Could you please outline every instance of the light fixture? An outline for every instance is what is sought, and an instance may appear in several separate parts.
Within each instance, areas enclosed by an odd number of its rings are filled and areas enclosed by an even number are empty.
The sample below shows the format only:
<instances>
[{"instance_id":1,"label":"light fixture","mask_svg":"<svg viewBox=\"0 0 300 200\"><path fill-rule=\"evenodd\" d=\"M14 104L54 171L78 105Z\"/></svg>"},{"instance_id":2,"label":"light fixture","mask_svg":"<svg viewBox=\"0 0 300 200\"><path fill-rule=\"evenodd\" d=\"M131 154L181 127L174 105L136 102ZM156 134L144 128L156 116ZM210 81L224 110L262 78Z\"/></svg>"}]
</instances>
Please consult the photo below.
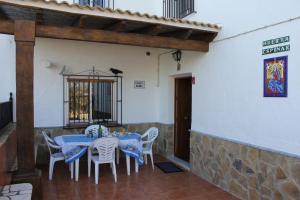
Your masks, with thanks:
<instances>
[{"instance_id":1,"label":"light fixture","mask_svg":"<svg viewBox=\"0 0 300 200\"><path fill-rule=\"evenodd\" d=\"M182 52L179 50L176 51L172 53L173 58L177 63L177 71L180 71L181 70L181 66L180 62L182 57Z\"/></svg>"}]
</instances>

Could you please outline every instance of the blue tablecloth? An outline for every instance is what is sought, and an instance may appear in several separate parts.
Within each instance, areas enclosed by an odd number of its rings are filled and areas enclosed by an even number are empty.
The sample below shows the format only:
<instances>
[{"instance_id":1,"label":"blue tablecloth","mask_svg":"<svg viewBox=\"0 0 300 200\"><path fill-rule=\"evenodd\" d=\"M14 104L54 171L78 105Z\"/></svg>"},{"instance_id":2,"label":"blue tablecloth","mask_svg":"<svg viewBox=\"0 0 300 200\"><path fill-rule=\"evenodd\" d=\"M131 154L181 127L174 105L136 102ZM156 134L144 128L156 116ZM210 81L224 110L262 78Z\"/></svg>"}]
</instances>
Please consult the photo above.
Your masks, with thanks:
<instances>
[{"instance_id":1,"label":"blue tablecloth","mask_svg":"<svg viewBox=\"0 0 300 200\"><path fill-rule=\"evenodd\" d=\"M54 138L55 142L59 145L62 146L62 150L65 156L65 161L69 163L83 156L86 151L87 147L90 147L97 138L79 134L75 135L68 135L58 136ZM141 141L141 136L137 133L131 133L124 135L122 135L118 133L118 134L112 136L119 139L119 146L122 151L126 154L137 159L138 159L140 165L143 164L142 148Z\"/></svg>"},{"instance_id":2,"label":"blue tablecloth","mask_svg":"<svg viewBox=\"0 0 300 200\"><path fill-rule=\"evenodd\" d=\"M71 143L75 142L73 143L81 142L85 143L88 142L86 143L92 142L98 138L93 137L89 137L85 135L65 135L67 136L62 136L63 141L66 143Z\"/></svg>"}]
</instances>

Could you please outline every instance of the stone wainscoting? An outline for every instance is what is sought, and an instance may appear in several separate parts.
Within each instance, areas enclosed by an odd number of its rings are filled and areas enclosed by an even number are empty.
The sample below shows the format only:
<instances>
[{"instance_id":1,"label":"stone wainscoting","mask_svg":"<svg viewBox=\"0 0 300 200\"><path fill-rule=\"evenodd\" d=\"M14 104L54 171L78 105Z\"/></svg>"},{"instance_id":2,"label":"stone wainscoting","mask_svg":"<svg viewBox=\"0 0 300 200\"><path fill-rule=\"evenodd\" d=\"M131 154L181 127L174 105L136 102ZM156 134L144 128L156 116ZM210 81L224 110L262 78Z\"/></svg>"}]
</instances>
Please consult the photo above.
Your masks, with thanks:
<instances>
[{"instance_id":1,"label":"stone wainscoting","mask_svg":"<svg viewBox=\"0 0 300 200\"><path fill-rule=\"evenodd\" d=\"M174 127L172 124L150 123L141 123L137 124L127 124L117 128L112 128L112 130L116 129L124 128L129 131L133 132L137 132L142 134L148 129L152 127L157 127L159 130L159 135L153 147L154 152L162 155L167 157L168 156L173 155L174 150ZM37 158L36 160L37 164L47 164L49 161L49 152L41 133L42 130L46 130L50 135L52 137L69 134L83 133L83 129L73 129L53 128L35 128L35 145L37 149Z\"/></svg>"},{"instance_id":2,"label":"stone wainscoting","mask_svg":"<svg viewBox=\"0 0 300 200\"><path fill-rule=\"evenodd\" d=\"M192 132L191 137L191 168L192 172L201 177L225 190L242 199L249 200L263 200L268 199L272 200L291 199L300 200L300 159L279 153L269 151L225 140L200 133Z\"/></svg>"}]
</instances>

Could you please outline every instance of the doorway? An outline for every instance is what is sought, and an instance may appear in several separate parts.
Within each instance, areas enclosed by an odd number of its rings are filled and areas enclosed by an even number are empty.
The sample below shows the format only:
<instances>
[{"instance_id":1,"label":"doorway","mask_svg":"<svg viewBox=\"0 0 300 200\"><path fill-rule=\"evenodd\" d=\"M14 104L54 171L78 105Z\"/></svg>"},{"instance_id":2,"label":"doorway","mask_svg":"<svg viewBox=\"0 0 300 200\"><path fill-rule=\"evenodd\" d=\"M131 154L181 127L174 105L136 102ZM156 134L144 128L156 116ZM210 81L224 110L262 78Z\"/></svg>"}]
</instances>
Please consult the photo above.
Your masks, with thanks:
<instances>
[{"instance_id":1,"label":"doorway","mask_svg":"<svg viewBox=\"0 0 300 200\"><path fill-rule=\"evenodd\" d=\"M174 123L175 121L174 149L174 153L176 157L188 162L189 162L190 158L190 135L191 123L192 101L192 77L182 77L180 78L175 78L175 95L174 99L175 109L174 117L175 115Z\"/></svg>"}]
</instances>

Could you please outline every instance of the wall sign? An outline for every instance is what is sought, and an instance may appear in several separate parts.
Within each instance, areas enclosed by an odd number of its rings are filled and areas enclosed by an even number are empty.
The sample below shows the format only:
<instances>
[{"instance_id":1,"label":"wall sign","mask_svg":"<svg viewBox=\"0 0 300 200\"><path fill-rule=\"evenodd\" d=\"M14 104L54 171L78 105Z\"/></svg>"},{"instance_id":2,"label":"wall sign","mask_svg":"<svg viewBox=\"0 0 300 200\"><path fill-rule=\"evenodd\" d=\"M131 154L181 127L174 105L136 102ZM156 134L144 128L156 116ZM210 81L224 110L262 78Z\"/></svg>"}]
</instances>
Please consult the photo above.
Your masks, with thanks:
<instances>
[{"instance_id":1,"label":"wall sign","mask_svg":"<svg viewBox=\"0 0 300 200\"><path fill-rule=\"evenodd\" d=\"M285 43L289 43L290 41L290 36L284 36L286 37L282 37L274 39L267 40L262 42L262 45L264 49L262 49L262 55L266 55L270 54L283 52L290 51L290 44L287 44L273 47L275 46L273 45L277 45ZM264 47L269 47L267 46L274 46L272 47L266 48Z\"/></svg>"},{"instance_id":2,"label":"wall sign","mask_svg":"<svg viewBox=\"0 0 300 200\"><path fill-rule=\"evenodd\" d=\"M288 60L288 56L281 56L283 57L278 57L266 59L264 61L264 97L287 97L287 88L288 90L287 81Z\"/></svg>"},{"instance_id":3,"label":"wall sign","mask_svg":"<svg viewBox=\"0 0 300 200\"><path fill-rule=\"evenodd\" d=\"M277 39L272 39L264 41L263 42L263 47L268 46L279 44L290 42L290 36L284 36L286 37L275 38Z\"/></svg>"},{"instance_id":4,"label":"wall sign","mask_svg":"<svg viewBox=\"0 0 300 200\"><path fill-rule=\"evenodd\" d=\"M139 80L135 80L134 83L134 88L137 89L145 89L145 81Z\"/></svg>"}]
</instances>

